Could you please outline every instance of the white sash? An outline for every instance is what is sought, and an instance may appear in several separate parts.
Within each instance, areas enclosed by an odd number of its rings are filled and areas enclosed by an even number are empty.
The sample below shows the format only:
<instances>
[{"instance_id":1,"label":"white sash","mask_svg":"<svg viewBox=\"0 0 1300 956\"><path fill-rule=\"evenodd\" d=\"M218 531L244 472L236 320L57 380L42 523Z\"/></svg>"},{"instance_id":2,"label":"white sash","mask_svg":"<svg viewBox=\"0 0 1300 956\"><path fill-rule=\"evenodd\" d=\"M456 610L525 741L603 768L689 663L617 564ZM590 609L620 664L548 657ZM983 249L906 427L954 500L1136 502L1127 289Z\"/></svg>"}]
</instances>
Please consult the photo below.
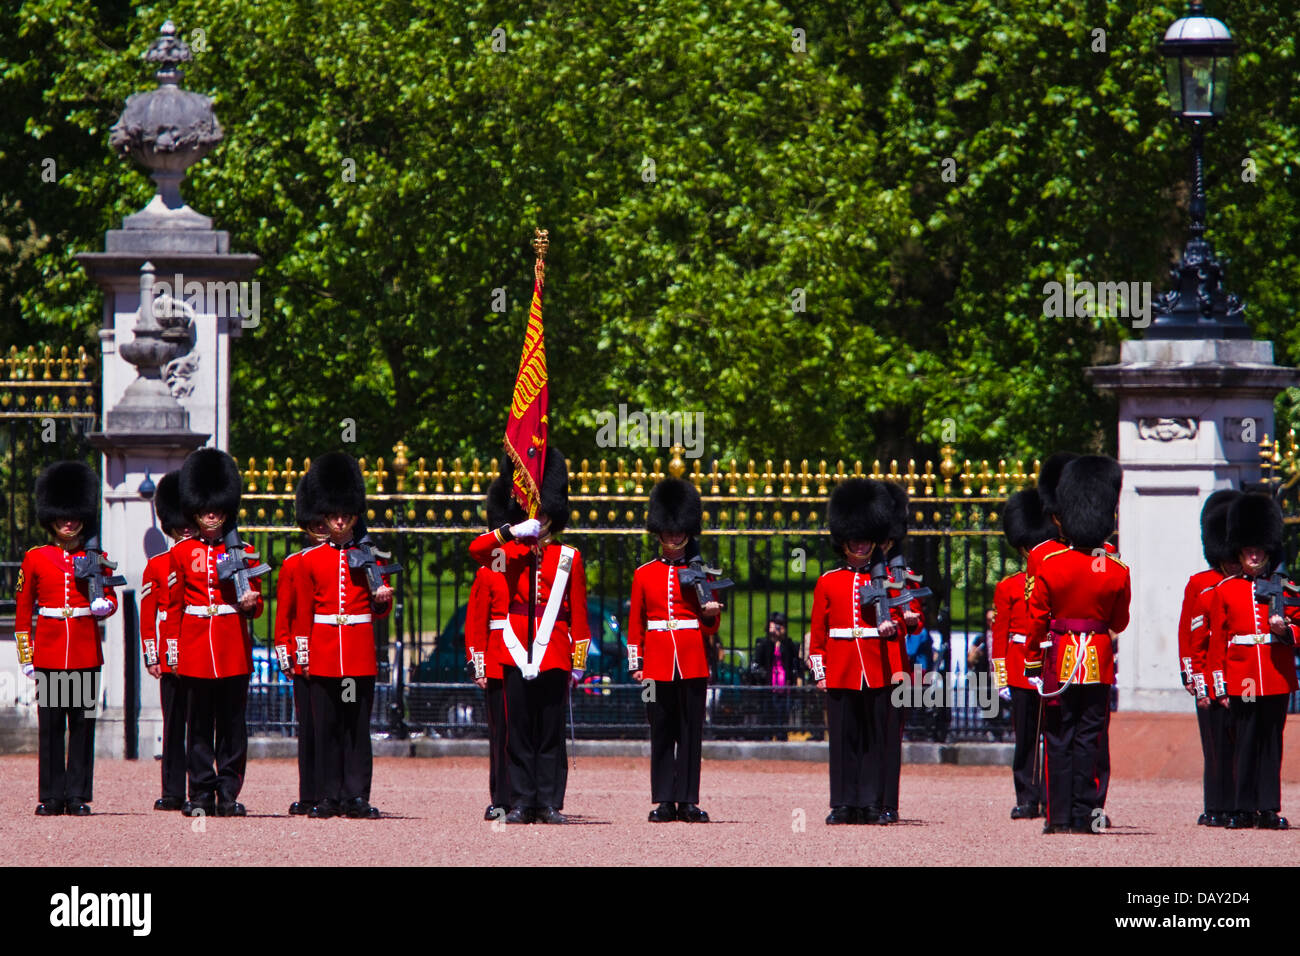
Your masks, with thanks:
<instances>
[{"instance_id":1,"label":"white sash","mask_svg":"<svg viewBox=\"0 0 1300 956\"><path fill-rule=\"evenodd\" d=\"M540 673L540 664L551 636L553 628L562 604L575 550L572 546L562 546L558 560L556 573L552 583L547 603L540 621L530 654L527 668L523 670L523 677L527 680L535 679Z\"/></svg>"},{"instance_id":2,"label":"white sash","mask_svg":"<svg viewBox=\"0 0 1300 956\"><path fill-rule=\"evenodd\" d=\"M489 623L490 630L501 630L503 641L515 664L527 680L530 671L528 657L526 652L518 638L515 634L508 618L500 620L494 620Z\"/></svg>"}]
</instances>

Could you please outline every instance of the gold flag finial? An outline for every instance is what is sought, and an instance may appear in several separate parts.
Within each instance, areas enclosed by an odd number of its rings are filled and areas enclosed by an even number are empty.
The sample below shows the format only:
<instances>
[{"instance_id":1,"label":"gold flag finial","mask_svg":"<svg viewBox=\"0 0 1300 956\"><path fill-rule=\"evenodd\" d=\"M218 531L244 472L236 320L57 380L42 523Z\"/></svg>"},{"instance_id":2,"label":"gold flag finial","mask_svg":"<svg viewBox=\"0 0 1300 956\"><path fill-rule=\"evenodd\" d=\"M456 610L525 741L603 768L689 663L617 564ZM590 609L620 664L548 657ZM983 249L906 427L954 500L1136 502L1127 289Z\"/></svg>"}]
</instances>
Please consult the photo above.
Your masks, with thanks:
<instances>
[{"instance_id":1,"label":"gold flag finial","mask_svg":"<svg viewBox=\"0 0 1300 956\"><path fill-rule=\"evenodd\" d=\"M549 230L535 228L535 236L531 242L536 254L535 267L535 280L541 285L544 281L544 271L545 259L549 246Z\"/></svg>"}]
</instances>

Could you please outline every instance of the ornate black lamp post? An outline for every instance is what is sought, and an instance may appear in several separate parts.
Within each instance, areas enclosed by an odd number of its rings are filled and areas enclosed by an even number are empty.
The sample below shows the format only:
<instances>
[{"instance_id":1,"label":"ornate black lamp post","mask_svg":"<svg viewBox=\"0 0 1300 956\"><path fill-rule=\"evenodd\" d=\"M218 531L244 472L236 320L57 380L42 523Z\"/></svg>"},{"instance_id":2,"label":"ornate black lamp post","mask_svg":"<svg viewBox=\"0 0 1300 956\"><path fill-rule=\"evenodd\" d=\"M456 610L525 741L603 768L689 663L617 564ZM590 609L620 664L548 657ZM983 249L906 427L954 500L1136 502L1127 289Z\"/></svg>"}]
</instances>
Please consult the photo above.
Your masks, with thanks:
<instances>
[{"instance_id":1,"label":"ornate black lamp post","mask_svg":"<svg viewBox=\"0 0 1300 956\"><path fill-rule=\"evenodd\" d=\"M1205 130L1225 114L1230 68L1236 45L1224 23L1206 15L1201 0L1191 0L1187 14L1170 26L1158 48L1165 60L1166 80L1172 115L1191 128L1193 152L1193 190L1190 204L1191 236L1185 246L1181 262L1170 272L1175 287L1153 301L1155 317L1146 338L1250 338L1250 332L1244 321L1244 305L1238 296L1223 292L1224 269L1205 237L1206 200L1204 184L1203 149Z\"/></svg>"}]
</instances>

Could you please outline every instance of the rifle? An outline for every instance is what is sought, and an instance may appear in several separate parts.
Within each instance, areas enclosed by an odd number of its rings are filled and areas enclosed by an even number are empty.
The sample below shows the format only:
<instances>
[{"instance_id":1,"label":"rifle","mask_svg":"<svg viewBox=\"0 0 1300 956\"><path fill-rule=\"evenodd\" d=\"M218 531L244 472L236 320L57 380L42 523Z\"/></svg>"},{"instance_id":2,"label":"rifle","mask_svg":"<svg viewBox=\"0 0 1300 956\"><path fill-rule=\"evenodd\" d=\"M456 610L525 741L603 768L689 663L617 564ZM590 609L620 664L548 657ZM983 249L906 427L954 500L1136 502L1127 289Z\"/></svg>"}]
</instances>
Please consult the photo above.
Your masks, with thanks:
<instances>
[{"instance_id":1,"label":"rifle","mask_svg":"<svg viewBox=\"0 0 1300 956\"><path fill-rule=\"evenodd\" d=\"M870 583L859 586L859 599L861 607L864 611L869 607L873 608L877 627L888 620L892 620L889 610L891 606L900 606L890 594L890 584L884 560L878 558L871 563L869 571ZM911 599L909 598L903 603L909 603Z\"/></svg>"},{"instance_id":2,"label":"rifle","mask_svg":"<svg viewBox=\"0 0 1300 956\"><path fill-rule=\"evenodd\" d=\"M1300 595L1300 588L1290 581L1284 566L1279 565L1271 576L1254 579L1254 598L1257 603L1269 603L1269 617L1276 615L1286 619L1286 608L1291 607L1300 607L1300 597L1291 597L1291 595ZM1289 632L1285 643L1291 643Z\"/></svg>"},{"instance_id":3,"label":"rifle","mask_svg":"<svg viewBox=\"0 0 1300 956\"><path fill-rule=\"evenodd\" d=\"M128 582L124 576L118 575L109 577L105 575L105 569L112 572L118 565L105 559L100 549L98 536L93 536L86 542L84 555L73 559L75 579L87 581L88 595L91 603L104 598L104 586L123 586Z\"/></svg>"},{"instance_id":4,"label":"rifle","mask_svg":"<svg viewBox=\"0 0 1300 956\"><path fill-rule=\"evenodd\" d=\"M384 584L382 576L400 573L403 569L399 563L380 565L377 558L389 559L392 554L377 550L368 534L362 537L359 542L348 549L347 558L349 568L354 570L359 569L363 570L366 576L368 588L372 596Z\"/></svg>"},{"instance_id":5,"label":"rifle","mask_svg":"<svg viewBox=\"0 0 1300 956\"><path fill-rule=\"evenodd\" d=\"M260 557L257 552L245 552L245 545L241 540L237 529L232 528L222 539L227 551L217 560L218 576L220 581L234 580L237 600L241 600L250 589L249 579L266 574L271 570L269 565L262 563L253 564L249 562L260 562Z\"/></svg>"},{"instance_id":6,"label":"rifle","mask_svg":"<svg viewBox=\"0 0 1300 956\"><path fill-rule=\"evenodd\" d=\"M693 586L701 607L714 600L725 608L725 593L735 587L734 582L729 579L718 577L710 579L709 575L718 576L722 574L721 568L710 568L705 566L701 557L697 555L690 559L687 568L679 572L679 580L683 586Z\"/></svg>"},{"instance_id":7,"label":"rifle","mask_svg":"<svg viewBox=\"0 0 1300 956\"><path fill-rule=\"evenodd\" d=\"M919 583L924 579L921 575L913 573L907 568L905 560L901 554L896 554L889 560L889 569L897 571L899 583L894 583L891 576L885 587L890 590L899 590L905 592L899 596L889 600L889 607L895 607L904 606L915 600L931 597L933 592L927 587L907 588L908 583Z\"/></svg>"}]
</instances>

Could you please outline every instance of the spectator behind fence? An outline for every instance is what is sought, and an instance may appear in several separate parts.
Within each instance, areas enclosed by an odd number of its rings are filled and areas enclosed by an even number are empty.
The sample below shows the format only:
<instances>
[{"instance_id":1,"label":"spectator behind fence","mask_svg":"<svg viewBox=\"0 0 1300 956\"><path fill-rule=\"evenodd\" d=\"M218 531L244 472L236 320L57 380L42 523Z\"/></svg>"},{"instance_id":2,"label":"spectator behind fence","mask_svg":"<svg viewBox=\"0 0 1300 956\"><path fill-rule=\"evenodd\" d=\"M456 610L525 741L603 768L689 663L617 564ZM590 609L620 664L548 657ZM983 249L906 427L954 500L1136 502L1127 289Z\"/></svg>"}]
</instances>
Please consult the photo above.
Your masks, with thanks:
<instances>
[{"instance_id":1,"label":"spectator behind fence","mask_svg":"<svg viewBox=\"0 0 1300 956\"><path fill-rule=\"evenodd\" d=\"M755 642L753 650L753 663L751 668L756 683L773 689L765 698L762 710L762 722L775 728L773 735L775 739L785 739L788 731L791 699L787 689L799 683L803 668L800 646L788 636L786 615L778 611L770 614L766 635Z\"/></svg>"}]
</instances>

